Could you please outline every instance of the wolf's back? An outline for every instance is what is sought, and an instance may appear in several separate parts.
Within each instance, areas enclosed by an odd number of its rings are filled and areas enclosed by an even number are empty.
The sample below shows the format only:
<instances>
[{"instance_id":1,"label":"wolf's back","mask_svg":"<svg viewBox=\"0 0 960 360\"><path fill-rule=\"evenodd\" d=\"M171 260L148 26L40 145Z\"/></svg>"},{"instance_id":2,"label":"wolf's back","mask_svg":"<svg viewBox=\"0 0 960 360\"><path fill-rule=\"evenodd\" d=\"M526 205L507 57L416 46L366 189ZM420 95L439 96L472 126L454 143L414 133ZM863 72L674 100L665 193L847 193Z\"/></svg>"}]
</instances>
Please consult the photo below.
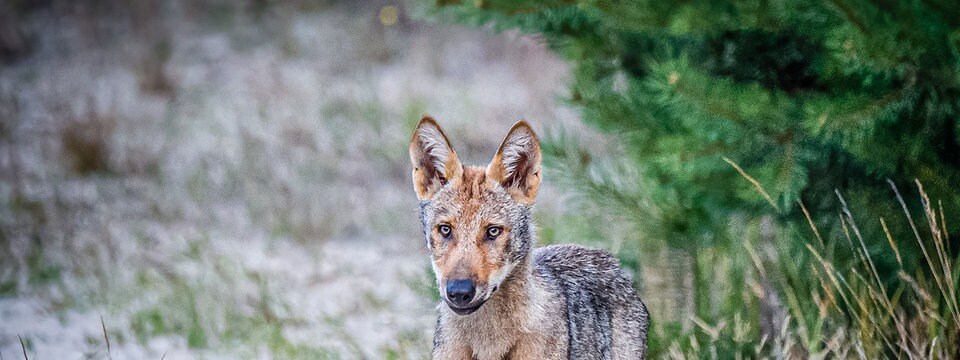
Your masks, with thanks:
<instances>
[{"instance_id":1,"label":"wolf's back","mask_svg":"<svg viewBox=\"0 0 960 360\"><path fill-rule=\"evenodd\" d=\"M617 259L607 251L591 249L576 245L564 244L539 248L534 251L535 274L540 277L565 299L569 336L568 359L641 359L646 353L646 340L649 317L644 304L633 289L632 283L620 267Z\"/></svg>"}]
</instances>

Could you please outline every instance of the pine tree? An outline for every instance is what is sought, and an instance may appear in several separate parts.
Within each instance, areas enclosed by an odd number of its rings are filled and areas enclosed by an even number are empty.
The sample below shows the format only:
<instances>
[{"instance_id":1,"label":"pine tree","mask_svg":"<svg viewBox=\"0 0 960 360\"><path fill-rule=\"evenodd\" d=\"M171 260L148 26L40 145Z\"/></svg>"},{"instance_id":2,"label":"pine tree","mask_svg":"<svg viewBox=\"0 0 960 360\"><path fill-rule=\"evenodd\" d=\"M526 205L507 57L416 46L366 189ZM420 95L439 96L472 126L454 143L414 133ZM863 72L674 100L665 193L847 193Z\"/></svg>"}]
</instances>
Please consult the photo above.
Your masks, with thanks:
<instances>
[{"instance_id":1,"label":"pine tree","mask_svg":"<svg viewBox=\"0 0 960 360\"><path fill-rule=\"evenodd\" d=\"M802 282L808 256L803 244L810 237L806 212L828 243L845 240L842 208L865 212L863 222L884 218L893 239L914 238L895 196L894 187L908 198L920 183L944 214L953 249L960 249L960 70L960 8L954 0L833 0L818 2L799 0L708 1L527 0L451 1L422 2L430 16L445 21L500 30L517 29L543 38L572 67L569 102L579 109L585 122L618 138L627 149L623 164L635 170L644 186L617 186L618 180L588 178L584 185L595 200L635 211L639 230L671 247L696 254L701 249L727 249L731 257L743 249L734 227L772 217L777 223L781 251L785 257L780 282ZM858 227L885 280L895 280L897 267L882 226ZM583 160L557 139L547 144L548 158ZM916 243L905 241L900 248L907 269L921 266ZM918 220L923 217L918 203L909 208ZM705 260L694 255L694 266Z\"/></svg>"},{"instance_id":2,"label":"pine tree","mask_svg":"<svg viewBox=\"0 0 960 360\"><path fill-rule=\"evenodd\" d=\"M491 25L499 30L517 29L540 36L574 68L570 101L581 109L584 121L621 138L628 148L629 164L638 168L652 187L643 195L657 204L660 236L688 240L670 243L681 247L726 240L717 238L732 216L774 213L778 219L803 220L801 204L823 224L835 222L840 192L851 209L870 209L875 215L896 218L897 208L888 178L901 189L912 189L916 178L933 198L941 200L950 220L960 218L960 96L960 7L952 1L875 1L839 0L820 2L797 0L729 2L717 1L672 2L652 1L480 1L440 1L433 10L435 16L462 24ZM893 231L906 231L905 224L895 223ZM960 221L953 221L950 232L960 229ZM742 175L755 179L763 191Z\"/></svg>"}]
</instances>

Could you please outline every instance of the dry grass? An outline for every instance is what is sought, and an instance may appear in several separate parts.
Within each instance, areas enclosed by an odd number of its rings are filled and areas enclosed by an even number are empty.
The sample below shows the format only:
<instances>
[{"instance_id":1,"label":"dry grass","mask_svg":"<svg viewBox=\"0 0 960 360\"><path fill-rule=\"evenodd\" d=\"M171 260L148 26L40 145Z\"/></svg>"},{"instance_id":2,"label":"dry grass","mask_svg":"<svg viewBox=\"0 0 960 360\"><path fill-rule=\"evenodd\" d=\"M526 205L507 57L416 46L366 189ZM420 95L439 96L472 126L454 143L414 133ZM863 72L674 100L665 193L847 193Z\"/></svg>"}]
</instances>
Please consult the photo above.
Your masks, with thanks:
<instances>
[{"instance_id":1,"label":"dry grass","mask_svg":"<svg viewBox=\"0 0 960 360\"><path fill-rule=\"evenodd\" d=\"M918 197L924 211L926 227L918 227L900 192L891 182L892 187L914 234L916 243L923 253L926 266L911 273L904 268L898 243L889 232L885 219L880 218L877 224L883 228L887 244L899 263L896 279L886 279L881 276L866 244L878 239L864 239L858 224L841 194L836 192L842 207L840 224L845 242L854 255L854 261L839 263L828 255L818 228L805 212L816 242L809 241L805 246L815 260L811 265L809 281L819 290L809 294L783 283L783 290L791 300L788 307L795 316L812 318L787 321L783 333L802 344L801 352L812 358L846 358L951 359L960 355L960 336L957 287L960 274L953 267L957 259L950 256L949 245L942 208L935 209L920 183L916 182ZM797 357L795 352L789 351L779 356ZM818 329L807 329L804 324L817 324Z\"/></svg>"},{"instance_id":2,"label":"dry grass","mask_svg":"<svg viewBox=\"0 0 960 360\"><path fill-rule=\"evenodd\" d=\"M883 218L879 223L887 236L887 241L899 264L898 276L892 284L881 278L855 221L844 203L843 208L845 219L842 223L845 236L853 244L857 260L852 268L839 270L833 262L822 255L823 250L808 244L809 251L815 256L820 267L815 278L821 285L823 297L834 300L820 304L827 308L821 313L831 317L846 320L836 331L846 332L849 338L848 349L837 347L831 349L834 353L852 350L869 358L891 357L915 359L938 358L954 358L959 355L958 337L960 318L958 307L957 280L960 274L952 269L956 259L950 257L948 250L949 244L942 211L934 209L921 184L916 183L927 226L923 236L898 189L890 182L892 187L915 236L915 240L923 254L926 267L911 274L904 269L897 243L890 234Z\"/></svg>"}]
</instances>

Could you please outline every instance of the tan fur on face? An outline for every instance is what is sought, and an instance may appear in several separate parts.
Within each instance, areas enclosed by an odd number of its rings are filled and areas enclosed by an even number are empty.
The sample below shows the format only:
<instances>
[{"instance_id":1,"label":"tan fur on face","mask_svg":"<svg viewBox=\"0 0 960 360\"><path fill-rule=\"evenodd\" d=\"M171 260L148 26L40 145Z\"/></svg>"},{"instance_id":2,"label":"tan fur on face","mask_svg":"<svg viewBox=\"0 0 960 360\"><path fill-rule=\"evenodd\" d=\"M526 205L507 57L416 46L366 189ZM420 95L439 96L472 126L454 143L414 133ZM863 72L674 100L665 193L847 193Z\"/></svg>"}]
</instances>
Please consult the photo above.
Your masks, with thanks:
<instances>
[{"instance_id":1,"label":"tan fur on face","mask_svg":"<svg viewBox=\"0 0 960 360\"><path fill-rule=\"evenodd\" d=\"M507 248L510 237L510 229L505 219L499 219L501 207L496 202L498 185L487 178L485 169L478 167L465 167L463 173L463 177L452 186L436 195L439 200L437 224L446 223L453 227L453 235L451 239L445 239L434 229L432 233L435 252L434 259L440 277L445 280L470 279L476 283L478 290L482 289L490 283L491 276L505 265ZM495 241L486 240L486 228L490 225L500 225L504 229Z\"/></svg>"},{"instance_id":2,"label":"tan fur on face","mask_svg":"<svg viewBox=\"0 0 960 360\"><path fill-rule=\"evenodd\" d=\"M424 116L417 126L410 144L410 155L413 166L413 183L419 199L436 205L435 217L428 220L429 244L433 254L433 264L442 289L448 280L473 279L480 300L485 300L507 275L514 265L507 260L511 247L511 217L507 214L519 205L533 205L541 180L541 155L539 139L527 123L521 120L509 130L490 164L484 168L463 166L438 123L429 116ZM500 226L503 231L494 241L486 239L486 230L489 225ZM438 231L439 224L451 225L453 233L450 239L443 238Z\"/></svg>"}]
</instances>

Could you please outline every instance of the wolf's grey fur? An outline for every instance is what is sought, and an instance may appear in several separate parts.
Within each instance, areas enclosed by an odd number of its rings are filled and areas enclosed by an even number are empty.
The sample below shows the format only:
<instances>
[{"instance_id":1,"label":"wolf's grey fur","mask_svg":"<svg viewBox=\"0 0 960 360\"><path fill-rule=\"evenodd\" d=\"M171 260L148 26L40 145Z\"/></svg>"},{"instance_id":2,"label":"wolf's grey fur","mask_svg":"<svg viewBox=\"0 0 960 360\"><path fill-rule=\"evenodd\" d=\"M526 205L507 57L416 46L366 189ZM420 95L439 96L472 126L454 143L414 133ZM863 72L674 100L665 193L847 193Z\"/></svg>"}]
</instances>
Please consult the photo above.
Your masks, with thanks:
<instances>
[{"instance_id":1,"label":"wolf's grey fur","mask_svg":"<svg viewBox=\"0 0 960 360\"><path fill-rule=\"evenodd\" d=\"M524 137L518 139L512 130L488 169L462 166L433 119L426 119L417 127L430 127L429 131L416 134L411 146L415 186L420 197L420 217L427 246L431 251L434 268L443 297L445 281L469 276L478 285L474 303L479 307L466 315L459 315L446 304L439 304L434 345L434 359L639 359L645 356L649 317L645 307L615 257L608 252L574 245L555 245L535 249L536 239L532 222L532 200L539 184L539 144L535 134L523 122L517 125ZM474 240L489 223L504 225L504 236L493 241ZM450 224L454 230L449 239L439 239L436 230L439 223ZM521 184L519 189L503 185L505 176ZM437 146L448 147L447 151L425 151ZM452 154L447 158L427 158L434 154ZM534 162L530 163L502 163L503 160ZM441 171L431 163L449 166ZM511 149L512 144L519 144L525 148ZM504 146L512 153L504 154ZM432 136L425 140L417 136Z\"/></svg>"},{"instance_id":2,"label":"wolf's grey fur","mask_svg":"<svg viewBox=\"0 0 960 360\"><path fill-rule=\"evenodd\" d=\"M611 253L601 250L589 249L576 245L564 244L539 248L534 251L534 275L554 285L562 294L565 305L569 342L568 359L614 359L641 358L645 354L647 330L649 317L645 306L633 289L631 282L619 267L617 259Z\"/></svg>"}]
</instances>

